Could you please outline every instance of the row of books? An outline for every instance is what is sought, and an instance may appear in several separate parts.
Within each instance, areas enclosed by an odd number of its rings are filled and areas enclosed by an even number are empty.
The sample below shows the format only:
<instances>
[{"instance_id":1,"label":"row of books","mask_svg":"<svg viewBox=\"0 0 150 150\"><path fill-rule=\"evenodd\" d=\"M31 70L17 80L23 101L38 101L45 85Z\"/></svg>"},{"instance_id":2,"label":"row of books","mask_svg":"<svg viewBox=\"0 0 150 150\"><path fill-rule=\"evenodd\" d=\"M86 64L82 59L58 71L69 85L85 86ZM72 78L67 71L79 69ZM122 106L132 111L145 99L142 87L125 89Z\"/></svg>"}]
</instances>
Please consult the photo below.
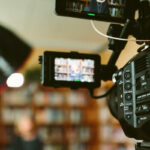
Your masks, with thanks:
<instances>
[{"instance_id":1,"label":"row of books","mask_svg":"<svg viewBox=\"0 0 150 150\"><path fill-rule=\"evenodd\" d=\"M110 14L111 16L116 17L122 17L124 14L124 9L122 8L109 8Z\"/></svg>"},{"instance_id":2,"label":"row of books","mask_svg":"<svg viewBox=\"0 0 150 150\"><path fill-rule=\"evenodd\" d=\"M46 91L48 92L40 91L40 90L38 91L34 94L32 98L33 100L33 104L40 105L48 104L51 105L63 105L65 102L65 93L58 92L54 92L50 91L52 92Z\"/></svg>"},{"instance_id":3,"label":"row of books","mask_svg":"<svg viewBox=\"0 0 150 150\"><path fill-rule=\"evenodd\" d=\"M93 74L94 73L94 69L93 68L89 68L83 67L78 70L73 70L72 68L68 68L64 66L56 66L55 69L55 73L60 73L67 74L71 74L75 72L76 73L81 72L79 73L86 74Z\"/></svg>"},{"instance_id":4,"label":"row of books","mask_svg":"<svg viewBox=\"0 0 150 150\"><path fill-rule=\"evenodd\" d=\"M67 5L68 10L70 10L76 12L82 12L84 10L85 4L86 3L83 3L79 2L81 3L77 2L69 2Z\"/></svg>"},{"instance_id":5,"label":"row of books","mask_svg":"<svg viewBox=\"0 0 150 150\"><path fill-rule=\"evenodd\" d=\"M67 59L61 58L56 58L55 61L55 65L58 66L69 68L75 64L78 66L80 65L85 68L94 68L94 61L90 60L91 59L87 59L81 60L83 59L78 60L80 59L76 59L68 58L69 59L65 58ZM77 3L78 5L78 2Z\"/></svg>"},{"instance_id":6,"label":"row of books","mask_svg":"<svg viewBox=\"0 0 150 150\"><path fill-rule=\"evenodd\" d=\"M63 139L64 138L65 128L61 127L48 127L50 128L44 127L40 127L38 131L39 135L43 141L47 141L48 142L53 140L57 140L58 141Z\"/></svg>"},{"instance_id":7,"label":"row of books","mask_svg":"<svg viewBox=\"0 0 150 150\"><path fill-rule=\"evenodd\" d=\"M58 145L60 144L52 144L44 146L44 150L67 150L66 146L62 144Z\"/></svg>"},{"instance_id":8,"label":"row of books","mask_svg":"<svg viewBox=\"0 0 150 150\"><path fill-rule=\"evenodd\" d=\"M3 107L1 116L2 118L2 122L7 123L5 124L9 124L16 123L22 116L26 115L30 115L28 116L32 115L33 111L32 113L32 110L27 108L23 109L13 109L13 110L9 108L4 108Z\"/></svg>"},{"instance_id":9,"label":"row of books","mask_svg":"<svg viewBox=\"0 0 150 150\"><path fill-rule=\"evenodd\" d=\"M28 87L26 88L24 90L24 88L13 90L7 90L3 93L1 97L2 103L8 105L6 104L12 105L16 105L14 104L21 105L22 105L31 103L31 92L28 88Z\"/></svg>"},{"instance_id":10,"label":"row of books","mask_svg":"<svg viewBox=\"0 0 150 150\"><path fill-rule=\"evenodd\" d=\"M53 144L45 146L44 150L88 150L88 146L85 144L75 143L77 144L72 144L68 146L67 147L64 143L64 145L62 144L58 145L60 144L55 145L57 144Z\"/></svg>"},{"instance_id":11,"label":"row of books","mask_svg":"<svg viewBox=\"0 0 150 150\"><path fill-rule=\"evenodd\" d=\"M125 4L125 0L110 0L110 4L115 5L124 5Z\"/></svg>"},{"instance_id":12,"label":"row of books","mask_svg":"<svg viewBox=\"0 0 150 150\"><path fill-rule=\"evenodd\" d=\"M89 145L83 144L70 144L68 148L64 145L49 145L45 146L44 150L87 150L91 149L87 146ZM117 145L109 144L104 144L100 146L99 145L99 150L134 150L135 148L135 147L124 144Z\"/></svg>"},{"instance_id":13,"label":"row of books","mask_svg":"<svg viewBox=\"0 0 150 150\"><path fill-rule=\"evenodd\" d=\"M91 138L91 132L89 127L85 126L81 126L77 127L68 128L62 127L51 127L47 128L43 127L39 129L39 134L41 138L45 141L45 143L49 144L52 143L65 143L67 140L67 144L68 143L83 142L81 143L88 142Z\"/></svg>"},{"instance_id":14,"label":"row of books","mask_svg":"<svg viewBox=\"0 0 150 150\"><path fill-rule=\"evenodd\" d=\"M88 104L88 97L87 93L74 91L68 92L52 92L54 91L47 92L39 91L34 95L33 96L33 103L37 105L44 105L44 104L53 106L66 104L70 106L84 106Z\"/></svg>"},{"instance_id":15,"label":"row of books","mask_svg":"<svg viewBox=\"0 0 150 150\"><path fill-rule=\"evenodd\" d=\"M6 91L2 96L2 101L4 105L17 105L34 104L39 106L44 105L48 105L53 106L67 104L71 106L85 106L88 102L88 100L87 93L74 91L70 92L52 91L45 91L39 90L33 93L31 93L28 89L24 88L23 89L19 89L14 91L15 90Z\"/></svg>"},{"instance_id":16,"label":"row of books","mask_svg":"<svg viewBox=\"0 0 150 150\"><path fill-rule=\"evenodd\" d=\"M120 144L119 144L106 143L101 145L100 144L100 149L98 150L135 150L135 146L131 145L128 145L124 143Z\"/></svg>"},{"instance_id":17,"label":"row of books","mask_svg":"<svg viewBox=\"0 0 150 150\"><path fill-rule=\"evenodd\" d=\"M42 123L46 124L44 123L57 123L59 124L64 123L68 121L72 123L80 123L82 120L84 116L82 112L83 111L77 110L69 110L71 111L56 109L46 109L42 110L37 110L36 114L35 115L36 120L37 122L42 124Z\"/></svg>"},{"instance_id":18,"label":"row of books","mask_svg":"<svg viewBox=\"0 0 150 150\"><path fill-rule=\"evenodd\" d=\"M42 124L52 124L56 123L59 124L67 122L70 122L76 124L82 122L84 116L82 111L78 110L70 110L70 111L58 109L48 109L40 110L40 109L35 112L35 118L37 122L37 123ZM3 108L2 111L2 120L6 123L13 123L20 119L22 116L27 115L31 115L33 114L33 111L32 110L28 108L24 109L18 108L17 109Z\"/></svg>"}]
</instances>

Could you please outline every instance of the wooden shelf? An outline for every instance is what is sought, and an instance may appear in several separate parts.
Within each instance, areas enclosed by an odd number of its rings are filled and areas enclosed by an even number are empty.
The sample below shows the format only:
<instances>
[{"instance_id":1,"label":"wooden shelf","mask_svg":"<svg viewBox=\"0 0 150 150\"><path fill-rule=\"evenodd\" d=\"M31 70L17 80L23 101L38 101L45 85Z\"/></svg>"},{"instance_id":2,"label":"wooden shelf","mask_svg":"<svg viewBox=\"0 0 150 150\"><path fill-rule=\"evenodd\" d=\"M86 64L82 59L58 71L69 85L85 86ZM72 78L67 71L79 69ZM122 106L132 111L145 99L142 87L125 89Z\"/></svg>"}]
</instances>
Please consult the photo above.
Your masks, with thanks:
<instances>
[{"instance_id":1,"label":"wooden shelf","mask_svg":"<svg viewBox=\"0 0 150 150\"><path fill-rule=\"evenodd\" d=\"M36 116L38 119L36 123L39 128L39 132L40 134L40 130L48 130L52 129L54 133L55 131L58 132L57 128L63 130L63 137L76 132L82 132L80 133L76 133L76 136L79 136L81 134L86 134L85 128L88 128L88 132L94 133L96 135L95 129L99 128L98 127L97 121L92 121L93 116L95 116L99 109L97 104L95 101L91 101L91 99L89 95L87 90L81 90L78 92L72 92L71 90L65 89L57 89L44 87L40 85L37 84L37 87L33 93L30 93L31 97L23 97L23 102L25 102L26 98L31 99L26 101L30 102L31 103L23 104L18 104L15 102L19 101L18 102L22 99L19 100L20 97L17 97L17 93L19 93L18 89L16 95L14 94L16 90L10 89L8 89L8 95L10 91L11 92L13 92L11 94L16 96L17 101L14 99L16 98L10 97L15 101L14 105L13 103L9 104L8 96L7 95L7 90L3 98L7 97L6 98L6 100L2 98L2 102L1 107L3 111L2 110L2 119L6 132L8 128L13 130L14 126L14 123L7 123L3 121L5 120L3 117L7 117L9 116L3 114L4 112L5 114L5 108L7 112L7 110L11 110L11 114L12 113L19 110L21 111L16 113L20 114L22 110L23 111L27 109L31 110L36 120ZM52 139L49 137L44 143L47 145L53 145L51 144L57 145L66 144L66 146L72 144L70 142L71 136L70 138L66 137L65 138L61 140L62 139L55 140L57 139ZM77 142L82 144L91 145L93 144L93 140L89 140L78 138L77 139L73 139ZM48 121L49 118L45 118L44 122L40 123L40 119L38 115L42 113L43 111L44 116L46 116L49 114L45 114L49 112L52 118L56 118ZM64 121L60 119L61 115L59 117L59 110L60 112L64 112L66 116ZM20 89L23 91L24 90L28 90L28 85L26 85ZM58 104L54 102L58 100ZM45 133L41 131L41 135ZM45 135L42 136L49 136L49 134ZM6 118L7 121L10 118ZM16 120L15 118L11 120ZM4 142L7 144L7 141ZM58 117L59 120L56 119ZM52 116L55 115L57 116ZM89 134L91 133L86 133Z\"/></svg>"},{"instance_id":2,"label":"wooden shelf","mask_svg":"<svg viewBox=\"0 0 150 150\"><path fill-rule=\"evenodd\" d=\"M29 108L33 106L29 104L24 104L22 105L4 105L3 107L12 109L16 109L21 108L19 109Z\"/></svg>"},{"instance_id":3,"label":"wooden shelf","mask_svg":"<svg viewBox=\"0 0 150 150\"><path fill-rule=\"evenodd\" d=\"M11 114L17 110L23 111L27 109L32 111L33 115L34 115L36 120L36 124L39 128L39 133L45 140L44 142L46 146L53 145L66 145L65 150L71 149L67 148L74 143L84 144L86 145L84 150L99 150L101 145L109 143L110 144L116 145L120 144L124 141L116 141L112 139L106 141L101 139L99 134L101 129L102 131L104 127L108 125L112 128L120 128L118 121L113 118L110 113L106 112L107 104L100 103L92 99L88 94L88 90L80 90L77 92L73 92L67 89L57 89L44 87L38 84L34 91L30 93L30 97L23 97L23 100L28 100L29 104L19 104L13 103L9 104L9 99L7 102L3 99L1 99L1 118L2 122L0 125L0 129L2 129L6 134L9 129L13 131L14 123L7 123L3 121L10 118L2 118L5 117L10 117L3 114L5 111L5 109L11 110ZM49 137L51 132L60 132L62 135L63 139L58 139L58 140ZM65 118L61 120L61 114L59 117L59 111L65 112ZM1 143L3 147L9 143L7 139L4 139ZM20 89L28 90L28 85L26 85ZM8 96L10 91L15 93L15 90L8 88ZM125 144L128 145L132 145L132 142L125 141ZM51 112L46 115L47 110ZM36 116L42 114L44 116ZM44 120L40 120L41 118L45 118ZM8 97L5 95L3 98ZM56 100L59 103L55 103ZM78 136L75 139L74 136ZM84 136L81 139L80 136ZM83 138L85 135L85 141ZM7 89L5 93L7 94ZM46 116L51 116L48 118ZM105 122L105 117L107 119ZM55 118L58 117L58 120ZM61 133L62 129L63 133ZM88 139L88 135L90 138ZM17 93L16 96L17 98Z\"/></svg>"}]
</instances>

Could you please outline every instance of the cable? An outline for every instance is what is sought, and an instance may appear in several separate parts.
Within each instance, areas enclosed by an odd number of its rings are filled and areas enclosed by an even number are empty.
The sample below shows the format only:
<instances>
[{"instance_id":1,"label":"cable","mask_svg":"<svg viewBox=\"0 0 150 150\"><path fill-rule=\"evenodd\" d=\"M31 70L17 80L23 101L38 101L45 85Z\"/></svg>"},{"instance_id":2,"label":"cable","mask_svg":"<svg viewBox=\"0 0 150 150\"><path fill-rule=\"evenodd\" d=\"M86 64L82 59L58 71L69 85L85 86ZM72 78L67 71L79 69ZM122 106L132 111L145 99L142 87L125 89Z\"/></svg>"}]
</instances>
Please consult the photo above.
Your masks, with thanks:
<instances>
[{"instance_id":1,"label":"cable","mask_svg":"<svg viewBox=\"0 0 150 150\"><path fill-rule=\"evenodd\" d=\"M92 26L95 31L96 32L100 35L107 38L117 40L124 41L128 41L141 42L150 42L150 40L140 40L136 39L138 40L133 39L129 39L119 38L111 36L109 36L103 33L97 29L92 19L91 21L90 21Z\"/></svg>"},{"instance_id":2,"label":"cable","mask_svg":"<svg viewBox=\"0 0 150 150\"><path fill-rule=\"evenodd\" d=\"M115 85L109 89L105 94L98 96L94 96L94 94L93 89L90 89L89 91L92 98L97 99L103 98L107 96L113 89L114 88L117 86Z\"/></svg>"}]
</instances>

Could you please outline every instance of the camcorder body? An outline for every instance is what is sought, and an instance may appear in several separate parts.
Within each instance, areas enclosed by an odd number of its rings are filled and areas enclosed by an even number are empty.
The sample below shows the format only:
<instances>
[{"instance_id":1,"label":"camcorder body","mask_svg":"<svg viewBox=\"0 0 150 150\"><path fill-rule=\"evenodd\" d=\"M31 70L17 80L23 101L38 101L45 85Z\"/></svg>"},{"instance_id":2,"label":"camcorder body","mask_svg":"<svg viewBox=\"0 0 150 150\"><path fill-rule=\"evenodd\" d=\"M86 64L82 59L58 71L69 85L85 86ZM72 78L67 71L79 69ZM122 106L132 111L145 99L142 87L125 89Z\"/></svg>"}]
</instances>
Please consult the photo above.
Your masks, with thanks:
<instances>
[{"instance_id":1,"label":"camcorder body","mask_svg":"<svg viewBox=\"0 0 150 150\"><path fill-rule=\"evenodd\" d=\"M40 62L42 65L41 74L42 84L46 86L61 87L67 87L75 89L80 88L85 88L89 89L90 93L93 98L100 98L108 96L108 105L111 112L114 117L118 119L126 135L129 137L145 141L136 145L136 150L150 150L150 81L150 47L149 49L150 41L150 30L149 32L150 24L150 0L120 0L119 2L114 0L115 3L109 3L109 10L113 9L118 10L117 13L118 15L120 7L122 10L121 16L114 15L114 16L110 13L106 15L105 13L95 13L89 9L91 0L87 1L86 8L83 4L83 1L79 0L56 0L56 12L58 15L67 16L90 19L94 19L102 21L107 21L121 23L125 23L124 26L111 25L109 30L107 34L112 36L116 36L120 38L126 38L131 35L138 39L142 39L141 42L137 42L137 44L141 44L145 43L144 48L142 45L138 50L138 54L131 59L124 67L118 70L115 65L118 58L122 50L125 46L127 42L123 41L118 41L113 39L109 39L109 48L113 51L109 61L107 65L103 65L100 63L101 57L95 54L82 54L75 52L68 53L56 52L51 52L47 51L40 58ZM98 87L99 87L102 80L113 80L109 77L113 77L116 81L114 85L106 94L99 96L93 96L93 90ZM135 11L138 9L139 15L138 19L135 19ZM106 0L102 1L106 3ZM119 29L117 31L114 29ZM117 7L118 9L114 9Z\"/></svg>"},{"instance_id":2,"label":"camcorder body","mask_svg":"<svg viewBox=\"0 0 150 150\"><path fill-rule=\"evenodd\" d=\"M108 102L110 110L114 117L118 119L125 133L129 137L131 137L136 139L150 141L150 127L149 129L150 123L150 47L145 50L141 51L135 56L122 68L113 74L113 81L115 78L116 82L115 85L111 91L108 96ZM82 88L93 89L99 87L100 83L103 78L102 74L103 74L102 64L100 62L101 59L99 55L93 54L88 54L73 52L67 53L69 52L57 52L45 51L43 55L40 58L40 64L42 65L41 74L41 81L44 86L51 86L56 88L63 87L68 87L74 89Z\"/></svg>"},{"instance_id":3,"label":"camcorder body","mask_svg":"<svg viewBox=\"0 0 150 150\"><path fill-rule=\"evenodd\" d=\"M113 77L116 81L116 87L112 94L116 93L115 98L116 96L116 103L114 100L111 95L110 101L111 100L116 104L115 111L115 115L120 122L127 136L136 138L137 139L149 141L150 139L150 134L149 136L150 130L150 78L150 47L145 50L140 52L133 58L121 69L114 74ZM113 109L115 108L110 108Z\"/></svg>"}]
</instances>

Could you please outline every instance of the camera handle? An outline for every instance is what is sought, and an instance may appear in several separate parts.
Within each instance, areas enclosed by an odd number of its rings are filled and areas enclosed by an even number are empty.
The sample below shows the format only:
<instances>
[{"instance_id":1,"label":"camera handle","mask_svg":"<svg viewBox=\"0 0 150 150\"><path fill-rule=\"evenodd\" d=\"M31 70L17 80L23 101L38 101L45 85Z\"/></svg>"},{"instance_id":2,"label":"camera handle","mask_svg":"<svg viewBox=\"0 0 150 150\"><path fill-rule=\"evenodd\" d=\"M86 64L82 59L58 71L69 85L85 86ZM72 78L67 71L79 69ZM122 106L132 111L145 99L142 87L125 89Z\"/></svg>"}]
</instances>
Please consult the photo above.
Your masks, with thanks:
<instances>
[{"instance_id":1,"label":"camera handle","mask_svg":"<svg viewBox=\"0 0 150 150\"><path fill-rule=\"evenodd\" d=\"M100 74L101 80L107 81L108 80L112 80L112 75L117 71L117 67L115 65L118 58L121 52L124 48L127 42L125 41L120 41L112 39L108 39L109 41L109 50L110 48L113 52L111 56L107 65L101 65ZM110 25L108 30L107 35L118 36L121 38L127 38L130 33L130 30L132 25L132 21L129 19L127 19L126 22L123 27L120 25L112 24ZM97 99L101 98L106 97L113 88L113 86L108 92L103 95L97 96L94 95L94 89L89 89L90 94L92 98Z\"/></svg>"},{"instance_id":2,"label":"camera handle","mask_svg":"<svg viewBox=\"0 0 150 150\"><path fill-rule=\"evenodd\" d=\"M150 150L150 142L142 141L144 142L138 143L136 144L135 149L136 150Z\"/></svg>"},{"instance_id":3,"label":"camera handle","mask_svg":"<svg viewBox=\"0 0 150 150\"><path fill-rule=\"evenodd\" d=\"M129 19L127 19L124 25L125 26L123 26L116 24L110 24L109 28L107 32L107 35L116 36L120 38L128 38L129 34L130 36L131 31L130 31L132 27L133 23L133 21ZM120 54L124 48L127 43L127 41L123 41L111 39L107 39L109 40L108 48L113 51L113 52L108 63L108 66L113 67L111 66L115 66L117 60Z\"/></svg>"}]
</instances>

